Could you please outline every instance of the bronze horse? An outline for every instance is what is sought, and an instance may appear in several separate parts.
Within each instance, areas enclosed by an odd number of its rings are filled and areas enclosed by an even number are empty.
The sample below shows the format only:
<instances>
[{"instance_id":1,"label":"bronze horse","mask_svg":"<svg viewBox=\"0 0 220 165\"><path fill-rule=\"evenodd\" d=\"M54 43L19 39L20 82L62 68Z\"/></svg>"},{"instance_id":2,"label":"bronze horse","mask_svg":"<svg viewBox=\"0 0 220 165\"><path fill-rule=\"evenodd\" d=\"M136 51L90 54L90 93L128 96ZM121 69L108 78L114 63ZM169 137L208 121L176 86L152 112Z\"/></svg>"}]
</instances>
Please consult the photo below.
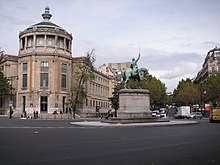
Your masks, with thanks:
<instances>
[{"instance_id":1,"label":"bronze horse","mask_svg":"<svg viewBox=\"0 0 220 165\"><path fill-rule=\"evenodd\" d=\"M137 73L136 73L130 68L128 69L123 72L122 71L122 76L124 83L124 88L127 89L127 84L130 78L131 78L136 81L137 79L138 81L138 86L139 90L141 88L140 85L140 81L145 79L145 76L148 75L148 70L145 68L141 68L137 70Z\"/></svg>"}]
</instances>

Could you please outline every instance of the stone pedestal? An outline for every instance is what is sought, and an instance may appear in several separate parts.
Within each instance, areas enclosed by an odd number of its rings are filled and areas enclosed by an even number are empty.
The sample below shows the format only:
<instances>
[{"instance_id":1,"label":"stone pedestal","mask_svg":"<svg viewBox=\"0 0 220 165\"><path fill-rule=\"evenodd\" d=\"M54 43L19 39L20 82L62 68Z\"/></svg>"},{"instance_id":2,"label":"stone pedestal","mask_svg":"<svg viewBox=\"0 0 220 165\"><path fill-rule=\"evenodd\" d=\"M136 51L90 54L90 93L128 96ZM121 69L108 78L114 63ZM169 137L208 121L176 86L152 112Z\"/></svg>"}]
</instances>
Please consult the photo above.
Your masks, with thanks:
<instances>
[{"instance_id":1,"label":"stone pedestal","mask_svg":"<svg viewBox=\"0 0 220 165\"><path fill-rule=\"evenodd\" d=\"M135 119L151 118L150 103L150 93L148 90L136 89L121 89L119 93L119 103L118 118L121 119L132 119L137 120Z\"/></svg>"}]
</instances>

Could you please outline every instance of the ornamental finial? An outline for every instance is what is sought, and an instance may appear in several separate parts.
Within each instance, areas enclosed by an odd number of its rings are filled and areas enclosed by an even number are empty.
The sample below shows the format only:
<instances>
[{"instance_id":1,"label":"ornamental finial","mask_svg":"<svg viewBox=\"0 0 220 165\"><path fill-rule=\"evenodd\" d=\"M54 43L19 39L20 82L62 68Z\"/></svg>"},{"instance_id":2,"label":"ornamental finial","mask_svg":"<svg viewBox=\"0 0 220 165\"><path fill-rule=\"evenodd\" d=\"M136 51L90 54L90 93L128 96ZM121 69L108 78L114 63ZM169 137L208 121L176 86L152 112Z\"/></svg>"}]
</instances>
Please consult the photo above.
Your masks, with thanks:
<instances>
[{"instance_id":1,"label":"ornamental finial","mask_svg":"<svg viewBox=\"0 0 220 165\"><path fill-rule=\"evenodd\" d=\"M52 14L50 14L50 9L47 5L45 8L45 13L42 14L42 16L44 20L45 21L49 21L52 16Z\"/></svg>"}]
</instances>

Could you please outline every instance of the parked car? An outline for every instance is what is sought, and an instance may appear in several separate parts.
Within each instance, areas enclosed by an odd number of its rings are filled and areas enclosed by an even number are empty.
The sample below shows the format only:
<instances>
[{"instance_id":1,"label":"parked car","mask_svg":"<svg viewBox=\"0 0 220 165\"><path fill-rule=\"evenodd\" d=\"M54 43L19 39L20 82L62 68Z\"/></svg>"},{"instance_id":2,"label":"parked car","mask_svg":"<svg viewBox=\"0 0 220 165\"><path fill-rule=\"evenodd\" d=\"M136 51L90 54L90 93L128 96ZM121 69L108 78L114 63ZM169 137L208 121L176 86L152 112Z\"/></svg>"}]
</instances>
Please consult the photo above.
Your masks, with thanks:
<instances>
[{"instance_id":1,"label":"parked car","mask_svg":"<svg viewBox=\"0 0 220 165\"><path fill-rule=\"evenodd\" d=\"M165 118L166 118L166 114L164 110L164 112L162 111L160 112L159 110L155 110L153 111L152 112L152 117Z\"/></svg>"},{"instance_id":2,"label":"parked car","mask_svg":"<svg viewBox=\"0 0 220 165\"><path fill-rule=\"evenodd\" d=\"M160 112L158 110L154 110L153 112L152 110L152 117L160 117Z\"/></svg>"},{"instance_id":3,"label":"parked car","mask_svg":"<svg viewBox=\"0 0 220 165\"><path fill-rule=\"evenodd\" d=\"M160 117L162 118L166 118L166 113L160 113Z\"/></svg>"},{"instance_id":4,"label":"parked car","mask_svg":"<svg viewBox=\"0 0 220 165\"><path fill-rule=\"evenodd\" d=\"M195 119L201 119L203 117L201 112L191 112L189 116L188 114L188 118Z\"/></svg>"}]
</instances>

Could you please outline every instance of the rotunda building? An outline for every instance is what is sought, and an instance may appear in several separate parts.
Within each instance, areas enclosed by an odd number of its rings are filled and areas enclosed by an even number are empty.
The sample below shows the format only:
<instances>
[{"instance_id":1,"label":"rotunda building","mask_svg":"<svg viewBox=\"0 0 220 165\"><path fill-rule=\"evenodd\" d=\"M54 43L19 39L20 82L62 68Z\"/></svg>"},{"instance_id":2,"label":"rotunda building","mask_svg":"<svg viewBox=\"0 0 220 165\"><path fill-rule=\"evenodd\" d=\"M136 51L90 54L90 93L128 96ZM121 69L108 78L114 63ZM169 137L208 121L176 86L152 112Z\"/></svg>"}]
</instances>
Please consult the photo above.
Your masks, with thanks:
<instances>
[{"instance_id":1,"label":"rotunda building","mask_svg":"<svg viewBox=\"0 0 220 165\"><path fill-rule=\"evenodd\" d=\"M35 111L38 111L38 113L52 113L57 110L61 111L65 111L65 103L69 96L69 89L71 88L72 76L73 69L72 66L72 54L71 49L73 36L61 27L57 25L50 21L52 15L48 6L47 8L46 6L45 11L42 15L43 21L33 25L24 30L19 33L19 42L18 67L18 78L19 76L17 95L17 101L16 105L18 112L22 113L26 112L31 114Z\"/></svg>"}]
</instances>

